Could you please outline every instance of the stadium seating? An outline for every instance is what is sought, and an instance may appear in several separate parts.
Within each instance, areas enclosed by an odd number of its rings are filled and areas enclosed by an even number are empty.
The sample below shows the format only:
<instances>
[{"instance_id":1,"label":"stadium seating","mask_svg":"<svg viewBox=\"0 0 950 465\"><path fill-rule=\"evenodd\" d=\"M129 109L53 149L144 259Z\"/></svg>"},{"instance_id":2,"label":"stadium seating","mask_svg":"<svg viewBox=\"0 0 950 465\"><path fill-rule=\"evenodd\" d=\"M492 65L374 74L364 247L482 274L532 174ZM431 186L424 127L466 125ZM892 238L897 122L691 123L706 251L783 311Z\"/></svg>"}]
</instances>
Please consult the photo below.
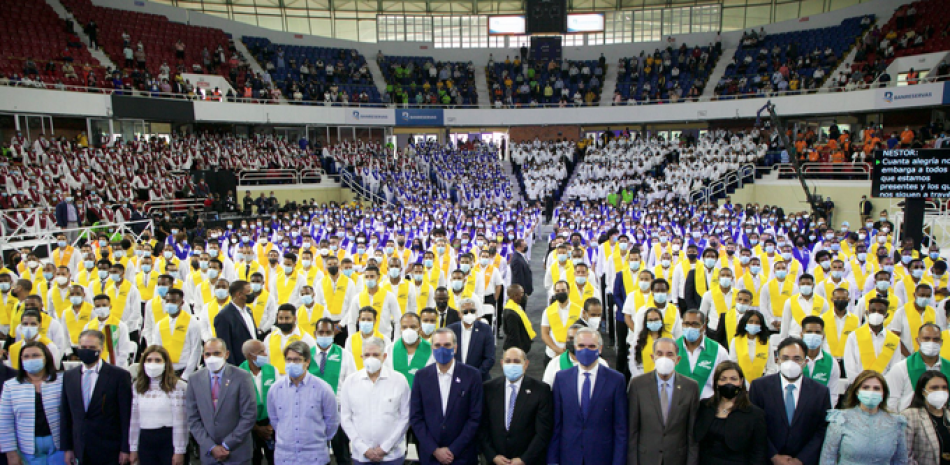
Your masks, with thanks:
<instances>
[{"instance_id":1,"label":"stadium seating","mask_svg":"<svg viewBox=\"0 0 950 465\"><path fill-rule=\"evenodd\" d=\"M87 62L100 78L105 72L99 66L98 61L91 57L88 51L77 36L67 31L66 24L47 3L42 1L0 0L0 9L3 13L0 17L0 28L3 32L3 38L0 42L0 74L10 78L14 76L21 77L28 74L26 64L31 59L36 66L37 73L30 78L40 77L47 85L59 81L66 85L85 85L82 69ZM65 62L71 62L77 74L76 78L68 78L64 75L62 67ZM54 65L50 72L45 69L51 61Z\"/></svg>"},{"instance_id":2,"label":"stadium seating","mask_svg":"<svg viewBox=\"0 0 950 465\"><path fill-rule=\"evenodd\" d=\"M390 56L383 59L379 64L387 84L387 93L392 96L395 102L405 101L410 104L451 105L460 105L459 97L462 105L477 105L478 99L471 63L457 62L436 62L432 57L418 56ZM437 69L435 77L430 76L428 69L433 66Z\"/></svg>"},{"instance_id":3,"label":"stadium seating","mask_svg":"<svg viewBox=\"0 0 950 465\"><path fill-rule=\"evenodd\" d=\"M337 90L335 96L339 101L345 92L348 102L356 103L360 95L366 94L367 99L366 103L380 103L380 97L366 64L365 58L353 49L346 49L276 44L265 38L251 37L244 36L242 40L256 60L271 73L272 80L290 100L297 89L301 92L301 101L324 101L324 94L335 86ZM326 65L335 65L336 69L331 76L326 71ZM304 64L309 72L305 76L300 70Z\"/></svg>"},{"instance_id":4,"label":"stadium seating","mask_svg":"<svg viewBox=\"0 0 950 465\"><path fill-rule=\"evenodd\" d=\"M64 0L63 3L83 26L93 19L98 27L98 41L103 50L118 67L123 68L125 63L123 33L128 33L133 48L140 42L144 45L147 71L154 76L159 75L162 64L167 63L170 68L170 77L174 78L179 72L193 72L193 64L201 65L203 73L228 76L232 66L231 59L216 65L214 58L217 48L221 47L228 58L231 54L228 35L218 29L194 26L172 22L163 16L95 6L90 0ZM175 45L179 39L185 44L184 60L177 60ZM239 86L243 83L242 75L236 74L236 78L232 85ZM209 67L203 56L205 50L211 58ZM112 87L103 83L103 87Z\"/></svg>"},{"instance_id":5,"label":"stadium seating","mask_svg":"<svg viewBox=\"0 0 950 465\"><path fill-rule=\"evenodd\" d=\"M565 63L560 60L548 62L529 61L527 66L506 60L505 62L489 62L486 73L492 102L498 106L497 101L501 101L504 106L525 107L533 106L534 102L543 105L569 104L579 106L584 104L595 105L599 102L607 69L606 64L602 65L598 60L574 61L569 60ZM552 96L546 95L546 84L552 85ZM522 85L526 83L528 92L518 92ZM589 90L594 94L587 96ZM578 72L572 72L575 66ZM538 82L535 87L531 82ZM534 72L534 79L530 78Z\"/></svg>"},{"instance_id":6,"label":"stadium seating","mask_svg":"<svg viewBox=\"0 0 950 465\"><path fill-rule=\"evenodd\" d=\"M950 23L950 12L945 1L939 0L923 0L901 6L898 11L881 30L881 36L886 37L890 32L894 32L898 38L906 36L908 32L913 31L912 39L910 39L907 47L895 47L895 58L904 56L950 50L950 36L943 34ZM911 6L916 10L916 14L911 16L905 14ZM914 38L919 35L924 38L921 44L915 44Z\"/></svg>"},{"instance_id":7,"label":"stadium seating","mask_svg":"<svg viewBox=\"0 0 950 465\"><path fill-rule=\"evenodd\" d=\"M856 43L857 39L866 32L874 17L855 17L846 19L837 26L767 35L764 40L743 38L743 44L737 51L722 80L717 84L716 93L721 98L739 95L751 96L768 91L786 91L791 92L812 90L821 87L823 80L829 76ZM784 75L783 80L788 83L788 88L783 90L773 78L777 70Z\"/></svg>"},{"instance_id":8,"label":"stadium seating","mask_svg":"<svg viewBox=\"0 0 950 465\"><path fill-rule=\"evenodd\" d=\"M721 52L717 47L689 47L684 44L679 48L669 47L661 52L658 48L653 54L623 59L619 70L617 90L623 99L629 103L662 100L679 100L687 97L695 85L697 89L696 93L700 94L710 74L715 67ZM644 60L643 66L639 63Z\"/></svg>"}]
</instances>

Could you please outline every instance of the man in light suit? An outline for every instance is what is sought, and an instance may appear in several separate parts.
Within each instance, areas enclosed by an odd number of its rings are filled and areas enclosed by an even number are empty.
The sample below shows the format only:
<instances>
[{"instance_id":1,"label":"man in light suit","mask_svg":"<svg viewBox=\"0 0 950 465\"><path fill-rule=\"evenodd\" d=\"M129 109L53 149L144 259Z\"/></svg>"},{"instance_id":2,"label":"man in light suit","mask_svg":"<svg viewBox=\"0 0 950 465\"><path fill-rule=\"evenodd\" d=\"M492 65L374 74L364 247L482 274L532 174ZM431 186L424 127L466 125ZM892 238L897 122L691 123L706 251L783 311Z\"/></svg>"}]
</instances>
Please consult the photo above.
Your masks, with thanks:
<instances>
[{"instance_id":1,"label":"man in light suit","mask_svg":"<svg viewBox=\"0 0 950 465\"><path fill-rule=\"evenodd\" d=\"M495 343L492 334L491 326L478 320L478 304L474 299L464 298L459 305L462 321L454 323L448 326L455 334L460 347L455 352L455 360L477 369L481 373L482 381L490 380L490 371L495 362Z\"/></svg>"},{"instance_id":2,"label":"man in light suit","mask_svg":"<svg viewBox=\"0 0 950 465\"><path fill-rule=\"evenodd\" d=\"M202 464L250 464L253 457L251 431L256 422L257 413L256 402L256 391L250 374L246 371L226 363L228 352L225 342L218 338L213 338L205 343L203 354L206 367L196 372L190 377L186 393L186 408L189 430L198 444Z\"/></svg>"},{"instance_id":3,"label":"man in light suit","mask_svg":"<svg viewBox=\"0 0 950 465\"><path fill-rule=\"evenodd\" d=\"M774 464L796 459L803 465L818 465L827 426L826 417L827 411L831 409L829 392L827 387L803 375L802 371L807 361L807 347L801 339L787 338L780 343L777 350L780 367L780 373L764 376L753 381L750 386L749 394L751 403L765 410L768 439L768 456Z\"/></svg>"},{"instance_id":4,"label":"man in light suit","mask_svg":"<svg viewBox=\"0 0 950 465\"><path fill-rule=\"evenodd\" d=\"M627 460L628 422L627 400L624 375L614 370L600 365L598 360L602 346L601 333L589 328L580 328L575 335L575 354L580 365L558 372L553 388L554 402L554 430L546 461L550 465L626 465Z\"/></svg>"},{"instance_id":5,"label":"man in light suit","mask_svg":"<svg viewBox=\"0 0 950 465\"><path fill-rule=\"evenodd\" d=\"M252 293L250 283L242 280L237 280L230 284L229 291L231 302L223 308L216 316L213 321L214 335L223 341L226 347L236 348L227 355L227 363L236 366L241 365L245 360L244 356L240 349L247 340L256 339L257 329L251 311L247 308L248 300L248 295Z\"/></svg>"},{"instance_id":6,"label":"man in light suit","mask_svg":"<svg viewBox=\"0 0 950 465\"><path fill-rule=\"evenodd\" d=\"M456 334L446 327L434 331L431 341L435 364L427 366L416 373L412 387L410 405L410 425L418 441L419 460L421 465L451 464L456 465L474 465L478 464L477 447L478 430L483 410L483 400L481 376L477 369L456 361L454 354L457 348ZM441 380L447 381L444 385Z\"/></svg>"},{"instance_id":7,"label":"man in light suit","mask_svg":"<svg viewBox=\"0 0 950 465\"><path fill-rule=\"evenodd\" d=\"M643 374L633 379L628 388L629 406L629 444L637 444L636 450L629 451L627 465L652 464L677 465L694 465L698 463L698 444L694 439L692 432L699 404L699 385L689 377L675 375L675 366L679 362L678 347L673 339L661 338L654 342L652 356L656 367L655 371Z\"/></svg>"},{"instance_id":8,"label":"man in light suit","mask_svg":"<svg viewBox=\"0 0 950 465\"><path fill-rule=\"evenodd\" d=\"M513 347L505 351L503 356L505 377L496 378L484 384L485 397L479 444L480 450L487 463L517 463L515 458L526 464L543 464L546 458L548 445L553 427L553 406L551 390L545 382L525 376L528 365L527 355L519 348Z\"/></svg>"}]
</instances>

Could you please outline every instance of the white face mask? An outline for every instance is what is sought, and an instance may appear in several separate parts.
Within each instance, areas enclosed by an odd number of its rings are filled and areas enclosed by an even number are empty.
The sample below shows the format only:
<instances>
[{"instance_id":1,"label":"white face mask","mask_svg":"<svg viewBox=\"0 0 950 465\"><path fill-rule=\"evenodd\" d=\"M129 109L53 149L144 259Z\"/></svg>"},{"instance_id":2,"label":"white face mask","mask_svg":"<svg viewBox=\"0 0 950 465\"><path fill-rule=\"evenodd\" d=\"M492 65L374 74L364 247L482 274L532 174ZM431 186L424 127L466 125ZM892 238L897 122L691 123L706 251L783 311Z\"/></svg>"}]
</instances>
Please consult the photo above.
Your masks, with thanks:
<instances>
[{"instance_id":1,"label":"white face mask","mask_svg":"<svg viewBox=\"0 0 950 465\"><path fill-rule=\"evenodd\" d=\"M149 378L160 378L164 373L165 367L165 363L146 363L143 364L145 372Z\"/></svg>"},{"instance_id":2,"label":"white face mask","mask_svg":"<svg viewBox=\"0 0 950 465\"><path fill-rule=\"evenodd\" d=\"M659 374L663 376L667 376L671 374L675 367L675 362L671 359L667 357L663 357L655 359L655 371Z\"/></svg>"},{"instance_id":3,"label":"white face mask","mask_svg":"<svg viewBox=\"0 0 950 465\"><path fill-rule=\"evenodd\" d=\"M407 344L411 345L417 342L419 338L418 332L413 329L407 328L402 330L401 335L403 342Z\"/></svg>"},{"instance_id":4,"label":"white face mask","mask_svg":"<svg viewBox=\"0 0 950 465\"><path fill-rule=\"evenodd\" d=\"M801 376L802 372L802 366L795 362L790 360L787 360L780 365L780 372L786 379L791 380L796 380Z\"/></svg>"},{"instance_id":5,"label":"white face mask","mask_svg":"<svg viewBox=\"0 0 950 465\"><path fill-rule=\"evenodd\" d=\"M870 325L878 326L884 323L885 318L883 314L877 313L871 313L868 317L868 321Z\"/></svg>"},{"instance_id":6,"label":"white face mask","mask_svg":"<svg viewBox=\"0 0 950 465\"><path fill-rule=\"evenodd\" d=\"M934 342L924 342L920 344L920 352L925 356L932 357L937 355L940 353L941 347L940 343Z\"/></svg>"},{"instance_id":7,"label":"white face mask","mask_svg":"<svg viewBox=\"0 0 950 465\"><path fill-rule=\"evenodd\" d=\"M378 358L374 357L366 357L363 362L364 366L368 373L372 374L376 373L380 370L382 365L382 361Z\"/></svg>"},{"instance_id":8,"label":"white face mask","mask_svg":"<svg viewBox=\"0 0 950 465\"><path fill-rule=\"evenodd\" d=\"M602 317L592 317L588 319L589 326L595 330L599 328L602 320Z\"/></svg>"},{"instance_id":9,"label":"white face mask","mask_svg":"<svg viewBox=\"0 0 950 465\"><path fill-rule=\"evenodd\" d=\"M947 391L932 391L926 395L926 399L929 404L933 407L937 409L942 409L946 404L950 395Z\"/></svg>"},{"instance_id":10,"label":"white face mask","mask_svg":"<svg viewBox=\"0 0 950 465\"><path fill-rule=\"evenodd\" d=\"M225 359L221 357L213 356L205 358L205 364L210 371L214 372L218 372L224 367L225 363Z\"/></svg>"},{"instance_id":11,"label":"white face mask","mask_svg":"<svg viewBox=\"0 0 950 465\"><path fill-rule=\"evenodd\" d=\"M464 315L463 314L462 319L465 324L469 325L473 324L476 320L477 319L477 315L473 313L468 313Z\"/></svg>"}]
</instances>

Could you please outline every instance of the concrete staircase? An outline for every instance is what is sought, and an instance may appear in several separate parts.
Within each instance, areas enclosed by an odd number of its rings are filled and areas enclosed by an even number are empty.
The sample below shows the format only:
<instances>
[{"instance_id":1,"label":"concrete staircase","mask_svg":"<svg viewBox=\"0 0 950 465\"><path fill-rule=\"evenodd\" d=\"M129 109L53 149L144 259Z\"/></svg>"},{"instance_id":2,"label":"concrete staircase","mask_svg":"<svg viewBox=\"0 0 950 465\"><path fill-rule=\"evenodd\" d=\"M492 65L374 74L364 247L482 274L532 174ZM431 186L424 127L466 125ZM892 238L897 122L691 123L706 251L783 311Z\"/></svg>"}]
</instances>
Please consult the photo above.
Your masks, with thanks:
<instances>
[{"instance_id":1,"label":"concrete staircase","mask_svg":"<svg viewBox=\"0 0 950 465\"><path fill-rule=\"evenodd\" d=\"M521 202L524 198L524 194L521 190L521 188L513 171L512 163L505 159L502 163L504 171L512 187L512 197L514 201ZM480 94L480 102L481 100L481 92Z\"/></svg>"},{"instance_id":2,"label":"concrete staircase","mask_svg":"<svg viewBox=\"0 0 950 465\"><path fill-rule=\"evenodd\" d=\"M615 64L611 66L608 64L606 73L604 76L600 102L600 106L611 106L613 101L613 96L616 91L619 71L619 66Z\"/></svg>"},{"instance_id":3,"label":"concrete staircase","mask_svg":"<svg viewBox=\"0 0 950 465\"><path fill-rule=\"evenodd\" d=\"M737 47L725 48L719 58L716 66L710 75L703 92L701 98L711 99L714 95L716 86L721 78L725 75L726 70L729 64L731 64L737 50ZM689 89L684 89L684 95L687 90Z\"/></svg>"},{"instance_id":4,"label":"concrete staircase","mask_svg":"<svg viewBox=\"0 0 950 465\"><path fill-rule=\"evenodd\" d=\"M858 48L856 43L840 63L826 78L821 87L821 88L828 89L832 88L832 78L836 76L841 72L844 72L848 75L850 75L850 66L854 61ZM890 18L890 16L886 17L887 18L881 17L876 18L876 22L860 37L856 40L863 41L865 36L873 29L875 25L881 26L885 25Z\"/></svg>"},{"instance_id":5,"label":"concrete staircase","mask_svg":"<svg viewBox=\"0 0 950 465\"><path fill-rule=\"evenodd\" d=\"M491 96L487 82L486 68L483 66L475 66L474 74L475 86L478 96L479 107L486 108L491 107Z\"/></svg>"},{"instance_id":6,"label":"concrete staircase","mask_svg":"<svg viewBox=\"0 0 950 465\"><path fill-rule=\"evenodd\" d=\"M73 31L86 46L89 51L91 56L97 60L102 66L114 69L118 68L114 62L99 48L95 49L91 47L91 42L89 38L84 32L80 24L73 17ZM50 5L57 14L63 19L72 18L72 15L59 0L46 0L46 3Z\"/></svg>"},{"instance_id":7,"label":"concrete staircase","mask_svg":"<svg viewBox=\"0 0 950 465\"><path fill-rule=\"evenodd\" d=\"M378 63L374 56L374 58L366 60L368 68L370 71L373 78L374 83L381 97L385 93L386 89L386 82L385 77Z\"/></svg>"},{"instance_id":8,"label":"concrete staircase","mask_svg":"<svg viewBox=\"0 0 950 465\"><path fill-rule=\"evenodd\" d=\"M247 62L249 65L251 70L256 74L263 74L264 70L262 66L258 62L256 59L243 42L242 40L235 40L234 43L236 49Z\"/></svg>"}]
</instances>

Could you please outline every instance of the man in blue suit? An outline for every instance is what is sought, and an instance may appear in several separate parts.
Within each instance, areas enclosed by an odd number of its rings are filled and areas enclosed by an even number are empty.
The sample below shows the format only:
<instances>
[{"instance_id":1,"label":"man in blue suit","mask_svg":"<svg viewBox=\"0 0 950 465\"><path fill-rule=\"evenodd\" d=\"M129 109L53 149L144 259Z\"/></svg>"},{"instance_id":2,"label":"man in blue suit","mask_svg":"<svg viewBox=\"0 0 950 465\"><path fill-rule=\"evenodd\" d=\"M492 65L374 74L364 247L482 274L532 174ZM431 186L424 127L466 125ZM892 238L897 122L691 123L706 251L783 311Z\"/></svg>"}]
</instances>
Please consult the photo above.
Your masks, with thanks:
<instances>
[{"instance_id":1,"label":"man in blue suit","mask_svg":"<svg viewBox=\"0 0 950 465\"><path fill-rule=\"evenodd\" d=\"M229 293L232 301L217 314L212 323L216 337L223 340L227 347L236 347L241 348L247 340L254 339L257 333L256 323L250 310L246 305L252 303L253 298L248 299L252 288L247 281L237 280L230 284ZM246 360L240 350L229 351L227 362L235 366L239 366Z\"/></svg>"},{"instance_id":2,"label":"man in blue suit","mask_svg":"<svg viewBox=\"0 0 950 465\"><path fill-rule=\"evenodd\" d=\"M480 421L483 409L483 396L481 376L476 369L456 361L455 356L457 343L455 333L446 327L436 330L430 340L435 364L427 366L416 373L412 387L410 409L410 424L419 444L418 453L421 465L451 464L458 465L478 465L477 442Z\"/></svg>"},{"instance_id":3,"label":"man in blue suit","mask_svg":"<svg viewBox=\"0 0 950 465\"><path fill-rule=\"evenodd\" d=\"M487 381L491 378L489 373L495 362L495 343L490 326L477 320L478 308L477 302L470 298L465 298L459 303L462 321L451 324L449 327L455 334L460 346L455 352L455 360L477 369L481 373L482 381Z\"/></svg>"},{"instance_id":4,"label":"man in blue suit","mask_svg":"<svg viewBox=\"0 0 950 465\"><path fill-rule=\"evenodd\" d=\"M548 451L547 463L551 465L625 465L627 461L628 412L625 380L623 374L598 364L602 342L599 332L589 328L578 329L574 339L575 354L580 365L558 372L553 388L554 402L554 431Z\"/></svg>"},{"instance_id":5,"label":"man in blue suit","mask_svg":"<svg viewBox=\"0 0 950 465\"><path fill-rule=\"evenodd\" d=\"M787 338L779 344L777 352L780 365L780 373L761 377L751 382L749 394L751 402L765 411L768 437L768 456L773 463L783 463L795 458L803 465L818 465L827 426L826 415L831 408L829 392L827 387L803 375L802 370L807 361L807 347L801 339Z\"/></svg>"}]
</instances>

